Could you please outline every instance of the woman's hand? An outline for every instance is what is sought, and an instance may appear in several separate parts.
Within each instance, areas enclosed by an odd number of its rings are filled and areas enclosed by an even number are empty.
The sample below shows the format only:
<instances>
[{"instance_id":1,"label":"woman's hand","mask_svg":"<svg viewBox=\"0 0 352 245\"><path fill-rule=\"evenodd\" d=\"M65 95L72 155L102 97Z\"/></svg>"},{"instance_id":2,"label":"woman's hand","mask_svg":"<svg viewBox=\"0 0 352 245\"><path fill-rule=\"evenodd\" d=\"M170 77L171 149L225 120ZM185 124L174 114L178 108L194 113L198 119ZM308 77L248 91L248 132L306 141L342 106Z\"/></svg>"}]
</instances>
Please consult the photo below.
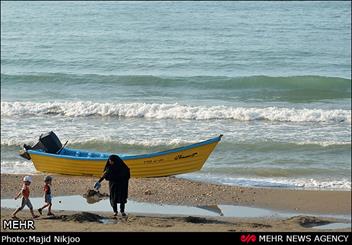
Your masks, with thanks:
<instances>
[{"instance_id":1,"label":"woman's hand","mask_svg":"<svg viewBox=\"0 0 352 245\"><path fill-rule=\"evenodd\" d=\"M101 183L99 181L95 183L94 188L95 189L99 190L101 186Z\"/></svg>"}]
</instances>

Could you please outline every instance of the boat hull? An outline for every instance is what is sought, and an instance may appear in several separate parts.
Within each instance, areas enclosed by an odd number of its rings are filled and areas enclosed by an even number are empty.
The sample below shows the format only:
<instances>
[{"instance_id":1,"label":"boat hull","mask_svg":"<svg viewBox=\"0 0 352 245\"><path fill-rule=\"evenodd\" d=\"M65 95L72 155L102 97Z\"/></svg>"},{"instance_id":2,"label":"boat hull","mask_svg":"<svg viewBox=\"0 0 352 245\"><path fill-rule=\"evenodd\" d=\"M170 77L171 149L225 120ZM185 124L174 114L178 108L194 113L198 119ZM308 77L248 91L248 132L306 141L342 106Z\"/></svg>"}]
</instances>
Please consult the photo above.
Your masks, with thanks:
<instances>
[{"instance_id":1,"label":"boat hull","mask_svg":"<svg viewBox=\"0 0 352 245\"><path fill-rule=\"evenodd\" d=\"M209 140L192 145L158 153L132 156L120 156L129 167L132 177L157 177L174 175L197 171L201 169L205 162L220 140L221 136ZM34 151L28 151L36 169L41 172L55 173L69 175L78 175L101 176L107 160L107 158L98 158L100 159L88 158L70 157Z\"/></svg>"}]
</instances>

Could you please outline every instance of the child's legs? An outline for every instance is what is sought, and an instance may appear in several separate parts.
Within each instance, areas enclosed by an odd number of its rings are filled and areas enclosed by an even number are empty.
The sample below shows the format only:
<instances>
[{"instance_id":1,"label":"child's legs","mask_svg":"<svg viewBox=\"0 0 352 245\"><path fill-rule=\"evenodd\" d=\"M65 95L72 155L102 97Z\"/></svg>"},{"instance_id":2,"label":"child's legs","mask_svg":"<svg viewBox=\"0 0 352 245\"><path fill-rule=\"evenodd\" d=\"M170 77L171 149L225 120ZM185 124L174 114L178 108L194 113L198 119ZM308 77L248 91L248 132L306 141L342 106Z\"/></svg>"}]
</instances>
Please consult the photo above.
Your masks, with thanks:
<instances>
[{"instance_id":1,"label":"child's legs","mask_svg":"<svg viewBox=\"0 0 352 245\"><path fill-rule=\"evenodd\" d=\"M26 199L22 198L21 206L16 209L13 214L14 217L18 212L22 210L26 204Z\"/></svg>"},{"instance_id":2,"label":"child's legs","mask_svg":"<svg viewBox=\"0 0 352 245\"><path fill-rule=\"evenodd\" d=\"M43 205L41 209L44 209L50 205L46 203L47 204Z\"/></svg>"},{"instance_id":3,"label":"child's legs","mask_svg":"<svg viewBox=\"0 0 352 245\"><path fill-rule=\"evenodd\" d=\"M51 195L50 194L46 194L45 197L45 202L46 204L40 209L43 209L47 207L48 207L48 212L51 213L52 199Z\"/></svg>"},{"instance_id":4,"label":"child's legs","mask_svg":"<svg viewBox=\"0 0 352 245\"><path fill-rule=\"evenodd\" d=\"M47 194L46 197L46 201L48 204L48 214L51 214L52 201L52 197L51 194Z\"/></svg>"},{"instance_id":5,"label":"child's legs","mask_svg":"<svg viewBox=\"0 0 352 245\"><path fill-rule=\"evenodd\" d=\"M20 207L18 208L14 211L12 215L14 216L20 211L24 208L22 207Z\"/></svg>"},{"instance_id":6,"label":"child's legs","mask_svg":"<svg viewBox=\"0 0 352 245\"><path fill-rule=\"evenodd\" d=\"M26 199L25 203L30 210L33 210L33 207L29 199Z\"/></svg>"},{"instance_id":7,"label":"child's legs","mask_svg":"<svg viewBox=\"0 0 352 245\"><path fill-rule=\"evenodd\" d=\"M45 205L40 208L40 209L44 209L50 205L51 204L47 203Z\"/></svg>"},{"instance_id":8,"label":"child's legs","mask_svg":"<svg viewBox=\"0 0 352 245\"><path fill-rule=\"evenodd\" d=\"M34 217L36 216L33 211L33 207L29 199L28 198L25 202L25 203L30 210L30 212L33 218Z\"/></svg>"},{"instance_id":9,"label":"child's legs","mask_svg":"<svg viewBox=\"0 0 352 245\"><path fill-rule=\"evenodd\" d=\"M35 215L33 211L33 208L30 208L30 211L33 218Z\"/></svg>"}]
</instances>

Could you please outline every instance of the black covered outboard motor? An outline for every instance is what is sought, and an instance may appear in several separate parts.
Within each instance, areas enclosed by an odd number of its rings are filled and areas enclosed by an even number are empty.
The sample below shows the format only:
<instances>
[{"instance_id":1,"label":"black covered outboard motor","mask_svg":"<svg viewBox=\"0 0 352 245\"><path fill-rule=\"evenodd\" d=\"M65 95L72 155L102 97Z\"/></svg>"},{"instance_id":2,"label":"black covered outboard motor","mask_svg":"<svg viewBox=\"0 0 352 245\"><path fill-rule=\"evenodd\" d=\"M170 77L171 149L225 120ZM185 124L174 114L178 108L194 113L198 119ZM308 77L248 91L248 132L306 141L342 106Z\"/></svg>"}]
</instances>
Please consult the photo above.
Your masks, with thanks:
<instances>
[{"instance_id":1,"label":"black covered outboard motor","mask_svg":"<svg viewBox=\"0 0 352 245\"><path fill-rule=\"evenodd\" d=\"M44 147L44 151L48 153L56 154L62 148L62 144L57 135L52 131L49 132L41 135L40 134L39 141Z\"/></svg>"},{"instance_id":2,"label":"black covered outboard motor","mask_svg":"<svg viewBox=\"0 0 352 245\"><path fill-rule=\"evenodd\" d=\"M48 153L55 154L59 154L63 148L64 148L67 143L67 141L63 146L57 135L52 131L49 132L41 135L40 135L38 143L32 147L28 145L24 144L24 151L20 151L20 156L21 156L26 159L31 160L30 156L27 152L27 150L36 150L40 149Z\"/></svg>"}]
</instances>

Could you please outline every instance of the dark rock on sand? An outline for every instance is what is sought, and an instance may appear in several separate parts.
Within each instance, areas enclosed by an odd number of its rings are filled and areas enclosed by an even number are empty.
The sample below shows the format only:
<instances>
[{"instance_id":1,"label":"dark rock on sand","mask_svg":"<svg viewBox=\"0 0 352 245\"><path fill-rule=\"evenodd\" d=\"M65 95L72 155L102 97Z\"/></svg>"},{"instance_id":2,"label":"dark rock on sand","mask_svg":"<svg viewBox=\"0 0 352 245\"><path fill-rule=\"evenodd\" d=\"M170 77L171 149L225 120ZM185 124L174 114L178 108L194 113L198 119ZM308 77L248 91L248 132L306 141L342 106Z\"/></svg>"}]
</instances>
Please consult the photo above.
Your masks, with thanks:
<instances>
[{"instance_id":1,"label":"dark rock on sand","mask_svg":"<svg viewBox=\"0 0 352 245\"><path fill-rule=\"evenodd\" d=\"M87 212L83 212L79 213L70 215L61 215L50 217L50 219L58 219L64 221L72 221L81 223L84 222L96 222L101 223L101 220L105 217L103 217L99 215Z\"/></svg>"},{"instance_id":2,"label":"dark rock on sand","mask_svg":"<svg viewBox=\"0 0 352 245\"><path fill-rule=\"evenodd\" d=\"M316 226L325 225L331 223L330 221L324 220L317 217L311 216L297 216L287 219L288 220L293 221L297 223L303 227L308 228L310 228Z\"/></svg>"},{"instance_id":3,"label":"dark rock on sand","mask_svg":"<svg viewBox=\"0 0 352 245\"><path fill-rule=\"evenodd\" d=\"M185 218L185 221L191 223L208 223L208 220L205 218L199 217L189 216Z\"/></svg>"},{"instance_id":4,"label":"dark rock on sand","mask_svg":"<svg viewBox=\"0 0 352 245\"><path fill-rule=\"evenodd\" d=\"M232 224L231 222L219 220L213 219L209 219L201 217L189 216L184 218L184 221L188 223L201 224Z\"/></svg>"}]
</instances>

